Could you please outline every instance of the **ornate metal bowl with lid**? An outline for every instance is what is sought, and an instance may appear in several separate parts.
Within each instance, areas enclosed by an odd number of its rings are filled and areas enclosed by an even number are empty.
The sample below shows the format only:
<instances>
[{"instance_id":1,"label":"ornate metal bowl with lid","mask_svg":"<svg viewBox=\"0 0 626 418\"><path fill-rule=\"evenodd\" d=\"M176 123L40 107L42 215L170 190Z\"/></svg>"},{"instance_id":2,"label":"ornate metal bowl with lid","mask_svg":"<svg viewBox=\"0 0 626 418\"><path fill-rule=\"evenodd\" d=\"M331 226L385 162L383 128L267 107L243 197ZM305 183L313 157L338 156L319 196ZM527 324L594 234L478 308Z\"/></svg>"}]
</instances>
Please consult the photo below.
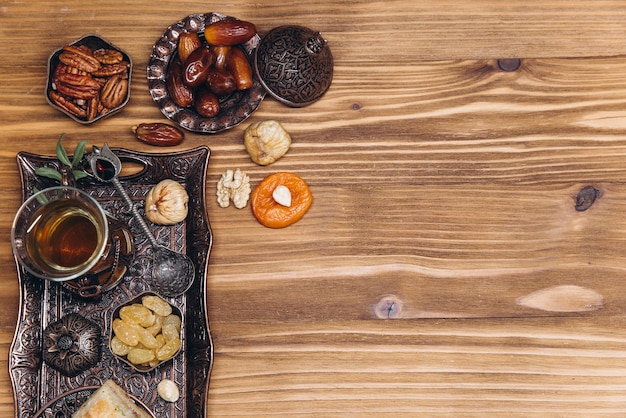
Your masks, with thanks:
<instances>
[{"instance_id":1,"label":"ornate metal bowl with lid","mask_svg":"<svg viewBox=\"0 0 626 418\"><path fill-rule=\"evenodd\" d=\"M100 359L102 339L100 326L94 322L77 313L70 313L47 326L43 334L42 360L54 369L66 376L73 377L95 365Z\"/></svg>"},{"instance_id":2,"label":"ornate metal bowl with lid","mask_svg":"<svg viewBox=\"0 0 626 418\"><path fill-rule=\"evenodd\" d=\"M321 33L302 26L292 25L275 27L263 38L255 53L255 70L262 84L270 95L281 102L292 107L301 107L306 106L316 101L327 91L331 84L333 76L333 57L326 39L322 37Z\"/></svg>"}]
</instances>

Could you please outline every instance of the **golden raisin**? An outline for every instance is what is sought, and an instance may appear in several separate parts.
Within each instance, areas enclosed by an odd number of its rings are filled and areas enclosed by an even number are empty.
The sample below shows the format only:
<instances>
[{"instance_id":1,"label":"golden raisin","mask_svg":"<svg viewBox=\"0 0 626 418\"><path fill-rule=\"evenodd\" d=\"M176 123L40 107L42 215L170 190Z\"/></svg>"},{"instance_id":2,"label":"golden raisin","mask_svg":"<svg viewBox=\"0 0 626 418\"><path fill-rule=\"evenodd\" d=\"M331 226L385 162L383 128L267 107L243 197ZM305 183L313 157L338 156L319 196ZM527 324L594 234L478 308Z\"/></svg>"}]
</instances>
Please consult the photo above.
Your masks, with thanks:
<instances>
[{"instance_id":1,"label":"golden raisin","mask_svg":"<svg viewBox=\"0 0 626 418\"><path fill-rule=\"evenodd\" d=\"M301 219L311 206L313 199L311 191L305 181L299 176L293 173L287 172L278 172L267 177L258 185L252 193L250 201L253 213L257 220L263 225L272 228L282 228L290 225ZM285 186L291 194L291 201L289 206L285 206L277 202L273 196L273 192L279 186Z\"/></svg>"},{"instance_id":2,"label":"golden raisin","mask_svg":"<svg viewBox=\"0 0 626 418\"><path fill-rule=\"evenodd\" d=\"M173 340L167 341L165 345L164 345L156 351L156 356L159 361L164 361L170 358L179 350L181 346L181 342L180 338L174 338Z\"/></svg>"},{"instance_id":3,"label":"golden raisin","mask_svg":"<svg viewBox=\"0 0 626 418\"><path fill-rule=\"evenodd\" d=\"M155 354L153 350L142 348L132 348L129 352L127 356L127 360L133 364L137 365L142 364L148 363L155 359Z\"/></svg>"},{"instance_id":4,"label":"golden raisin","mask_svg":"<svg viewBox=\"0 0 626 418\"><path fill-rule=\"evenodd\" d=\"M133 347L137 345L139 341L139 331L138 331L141 327L135 324L130 323L122 320L118 318L113 321L112 326L114 332L117 337L125 344Z\"/></svg>"},{"instance_id":5,"label":"golden raisin","mask_svg":"<svg viewBox=\"0 0 626 418\"><path fill-rule=\"evenodd\" d=\"M164 317L172 313L172 308L170 304L164 300L157 296L153 295L147 295L142 298L142 302L144 306L151 310L155 313Z\"/></svg>"},{"instance_id":6,"label":"golden raisin","mask_svg":"<svg viewBox=\"0 0 626 418\"><path fill-rule=\"evenodd\" d=\"M111 340L110 346L113 353L119 356L123 356L127 355L132 347L127 345L120 340L117 336L114 336Z\"/></svg>"}]
</instances>

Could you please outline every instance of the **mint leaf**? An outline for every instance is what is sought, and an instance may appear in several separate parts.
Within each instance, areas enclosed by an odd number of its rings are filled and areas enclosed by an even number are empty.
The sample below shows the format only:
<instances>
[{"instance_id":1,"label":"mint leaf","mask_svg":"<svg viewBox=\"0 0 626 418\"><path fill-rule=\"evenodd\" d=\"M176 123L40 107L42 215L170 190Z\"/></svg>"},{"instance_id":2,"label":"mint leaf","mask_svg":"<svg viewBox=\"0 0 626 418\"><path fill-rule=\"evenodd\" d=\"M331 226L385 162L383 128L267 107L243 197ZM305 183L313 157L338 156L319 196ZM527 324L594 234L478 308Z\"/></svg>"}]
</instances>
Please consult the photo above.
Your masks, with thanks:
<instances>
[{"instance_id":1,"label":"mint leaf","mask_svg":"<svg viewBox=\"0 0 626 418\"><path fill-rule=\"evenodd\" d=\"M66 151L62 145L62 141L64 134L61 134L57 143L56 148L56 155L60 162L67 166L72 167L72 163L70 161Z\"/></svg>"},{"instance_id":2,"label":"mint leaf","mask_svg":"<svg viewBox=\"0 0 626 418\"><path fill-rule=\"evenodd\" d=\"M72 174L75 180L78 180L87 177L87 173L81 170L72 170Z\"/></svg>"},{"instance_id":3,"label":"mint leaf","mask_svg":"<svg viewBox=\"0 0 626 418\"><path fill-rule=\"evenodd\" d=\"M48 167L40 167L35 170L35 174L60 181L62 180L62 175L55 169Z\"/></svg>"},{"instance_id":4,"label":"mint leaf","mask_svg":"<svg viewBox=\"0 0 626 418\"><path fill-rule=\"evenodd\" d=\"M73 157L71 164L71 167L76 167L82 159L85 152L86 144L87 146L87 142L88 141L84 140L78 143L75 149Z\"/></svg>"}]
</instances>

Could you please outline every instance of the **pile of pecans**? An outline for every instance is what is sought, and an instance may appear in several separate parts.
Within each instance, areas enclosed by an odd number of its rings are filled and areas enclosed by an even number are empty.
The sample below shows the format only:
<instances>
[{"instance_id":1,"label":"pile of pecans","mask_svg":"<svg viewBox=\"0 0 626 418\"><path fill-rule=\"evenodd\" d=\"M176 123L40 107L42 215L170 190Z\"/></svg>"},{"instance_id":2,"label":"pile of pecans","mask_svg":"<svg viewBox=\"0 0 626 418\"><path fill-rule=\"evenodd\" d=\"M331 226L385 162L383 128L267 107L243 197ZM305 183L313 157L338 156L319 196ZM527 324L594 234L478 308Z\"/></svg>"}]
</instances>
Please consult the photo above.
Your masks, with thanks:
<instances>
[{"instance_id":1,"label":"pile of pecans","mask_svg":"<svg viewBox=\"0 0 626 418\"><path fill-rule=\"evenodd\" d=\"M113 49L102 48L91 50L87 45L65 45L58 57L59 62L53 70L51 77L51 87L48 93L49 99L61 109L81 120L89 122L109 112L122 104L126 98L129 90L128 72L130 65L121 52Z\"/></svg>"}]
</instances>

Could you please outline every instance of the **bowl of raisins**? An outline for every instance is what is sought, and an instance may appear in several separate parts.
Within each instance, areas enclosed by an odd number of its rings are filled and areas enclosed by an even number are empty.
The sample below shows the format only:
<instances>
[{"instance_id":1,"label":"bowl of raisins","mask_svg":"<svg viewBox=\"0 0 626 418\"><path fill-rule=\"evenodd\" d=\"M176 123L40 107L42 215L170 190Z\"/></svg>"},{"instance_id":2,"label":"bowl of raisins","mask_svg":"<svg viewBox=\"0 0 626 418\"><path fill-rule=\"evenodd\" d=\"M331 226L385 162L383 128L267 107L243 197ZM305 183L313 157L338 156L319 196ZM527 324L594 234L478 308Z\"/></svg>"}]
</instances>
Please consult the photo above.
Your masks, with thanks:
<instances>
[{"instance_id":1,"label":"bowl of raisins","mask_svg":"<svg viewBox=\"0 0 626 418\"><path fill-rule=\"evenodd\" d=\"M140 372L148 372L177 356L183 346L183 316L180 309L172 305L155 293L147 292L138 296L129 302L117 308L113 313L109 343L109 347L114 356L126 363L132 368Z\"/></svg>"}]
</instances>

